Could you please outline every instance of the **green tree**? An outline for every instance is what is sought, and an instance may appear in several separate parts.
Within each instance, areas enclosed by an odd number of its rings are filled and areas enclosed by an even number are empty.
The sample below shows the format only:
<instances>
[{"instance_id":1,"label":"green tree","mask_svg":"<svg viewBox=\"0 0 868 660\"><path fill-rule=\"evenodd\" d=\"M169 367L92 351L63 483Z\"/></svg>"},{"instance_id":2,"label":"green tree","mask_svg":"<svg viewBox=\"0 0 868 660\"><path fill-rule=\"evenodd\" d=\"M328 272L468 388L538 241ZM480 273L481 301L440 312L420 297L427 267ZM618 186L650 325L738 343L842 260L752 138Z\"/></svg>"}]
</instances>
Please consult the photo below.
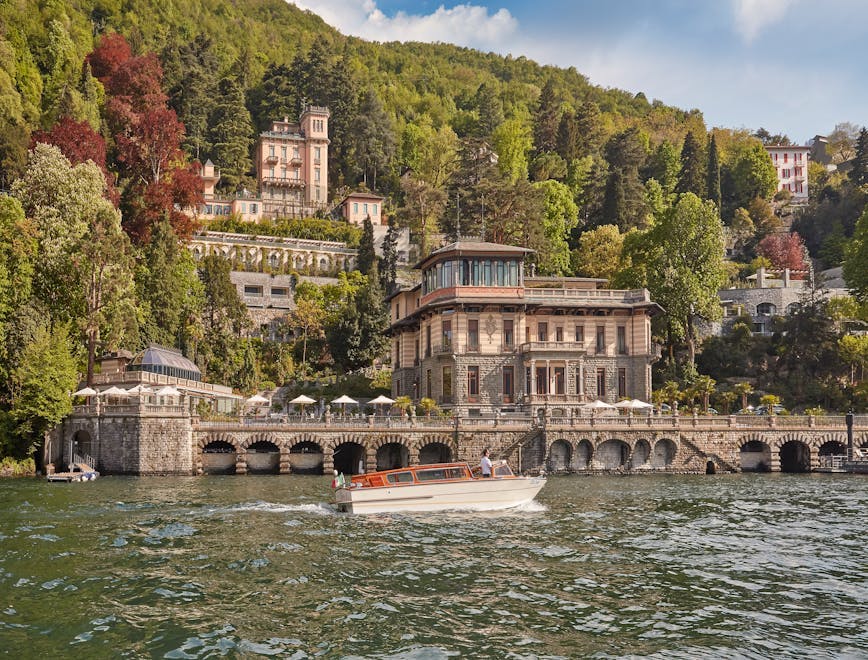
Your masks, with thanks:
<instances>
[{"instance_id":1,"label":"green tree","mask_svg":"<svg viewBox=\"0 0 868 660\"><path fill-rule=\"evenodd\" d=\"M381 286L387 295L393 291L397 282L397 269L398 253L397 249L398 237L398 231L394 215L390 214L388 217L388 228L382 242L382 252L383 256L378 263L378 270L381 280Z\"/></svg>"},{"instance_id":2,"label":"green tree","mask_svg":"<svg viewBox=\"0 0 868 660\"><path fill-rule=\"evenodd\" d=\"M702 199L707 191L706 178L706 160L702 144L690 130L685 137L681 152L681 167L675 192L682 193L692 193Z\"/></svg>"},{"instance_id":3,"label":"green tree","mask_svg":"<svg viewBox=\"0 0 868 660\"><path fill-rule=\"evenodd\" d=\"M722 200L721 195L720 166L718 150L714 133L712 132L708 150L707 179L707 191L706 195L708 199L714 202L720 212Z\"/></svg>"},{"instance_id":4,"label":"green tree","mask_svg":"<svg viewBox=\"0 0 868 660\"><path fill-rule=\"evenodd\" d=\"M566 275L570 269L570 253L568 239L572 230L578 224L578 208L573 200L571 190L564 184L551 179L533 184L534 188L542 192L544 203L542 228L545 239L544 249L536 254L541 275Z\"/></svg>"},{"instance_id":5,"label":"green tree","mask_svg":"<svg viewBox=\"0 0 868 660\"><path fill-rule=\"evenodd\" d=\"M446 206L446 192L410 174L402 177L401 186L404 196L404 205L399 209L398 213L404 223L418 238L422 254L427 256L429 236L438 230L438 220Z\"/></svg>"},{"instance_id":6,"label":"green tree","mask_svg":"<svg viewBox=\"0 0 868 660\"><path fill-rule=\"evenodd\" d=\"M302 356L301 363L305 373L308 373L307 358L307 350L309 338L320 339L324 334L324 325L326 313L320 302L306 298L296 299L296 305L289 317L289 322L292 327L302 330Z\"/></svg>"},{"instance_id":7,"label":"green tree","mask_svg":"<svg viewBox=\"0 0 868 660\"><path fill-rule=\"evenodd\" d=\"M850 384L856 384L865 379L865 368L868 363L868 336L845 335L838 340L838 353L842 361L850 366ZM859 379L856 378L857 367L859 371Z\"/></svg>"},{"instance_id":8,"label":"green tree","mask_svg":"<svg viewBox=\"0 0 868 660\"><path fill-rule=\"evenodd\" d=\"M750 383L746 382L735 383L732 389L737 395L741 397L741 409L744 410L748 408L748 396L753 393L754 389Z\"/></svg>"},{"instance_id":9,"label":"green tree","mask_svg":"<svg viewBox=\"0 0 868 660\"><path fill-rule=\"evenodd\" d=\"M854 185L860 186L868 183L868 129L862 127L857 138L855 146L855 151L849 176Z\"/></svg>"},{"instance_id":10,"label":"green tree","mask_svg":"<svg viewBox=\"0 0 868 660\"><path fill-rule=\"evenodd\" d=\"M767 201L772 198L777 186L777 174L770 158L762 144L757 141L754 144L740 153L732 168L732 173L734 193L734 206L747 207L752 199L759 198Z\"/></svg>"},{"instance_id":11,"label":"green tree","mask_svg":"<svg viewBox=\"0 0 868 660\"><path fill-rule=\"evenodd\" d=\"M547 78L539 96L538 103L533 119L533 125L534 147L537 152L555 151L557 144L557 136L561 113L560 108L561 103L555 91L552 78Z\"/></svg>"},{"instance_id":12,"label":"green tree","mask_svg":"<svg viewBox=\"0 0 868 660\"><path fill-rule=\"evenodd\" d=\"M615 224L623 231L644 223L644 196L645 190L639 178L639 170L644 165L645 149L639 132L635 129L629 129L612 137L606 145L606 159L609 163L610 171L606 185L602 211L602 220L604 224Z\"/></svg>"},{"instance_id":13,"label":"green tree","mask_svg":"<svg viewBox=\"0 0 868 660\"><path fill-rule=\"evenodd\" d=\"M575 274L583 277L602 278L611 280L619 268L624 241L624 237L615 225L603 225L594 229L583 232L580 238L578 248L572 252L572 261Z\"/></svg>"},{"instance_id":14,"label":"green tree","mask_svg":"<svg viewBox=\"0 0 868 660\"><path fill-rule=\"evenodd\" d=\"M709 400L716 390L716 381L708 375L700 375L693 383L692 388L700 398L702 402L702 411L708 414Z\"/></svg>"},{"instance_id":15,"label":"green tree","mask_svg":"<svg viewBox=\"0 0 868 660\"><path fill-rule=\"evenodd\" d=\"M686 341L688 349L688 365L695 365L696 317L711 321L718 319L721 313L718 292L726 280L723 258L723 228L716 208L712 202L704 202L691 193L685 193L649 235L653 252L647 275L652 298L664 308L671 338Z\"/></svg>"},{"instance_id":16,"label":"green tree","mask_svg":"<svg viewBox=\"0 0 868 660\"><path fill-rule=\"evenodd\" d=\"M668 141L663 141L655 150L649 159L646 178L653 178L658 181L665 194L670 195L675 191L681 166L680 157L676 146Z\"/></svg>"},{"instance_id":17,"label":"green tree","mask_svg":"<svg viewBox=\"0 0 868 660\"><path fill-rule=\"evenodd\" d=\"M493 145L498 157L498 166L502 174L513 182L527 178L529 164L528 155L532 147L531 133L526 123L519 119L508 119L499 125L492 137Z\"/></svg>"},{"instance_id":18,"label":"green tree","mask_svg":"<svg viewBox=\"0 0 868 660\"><path fill-rule=\"evenodd\" d=\"M605 139L606 133L603 117L598 103L589 101L582 104L576 113L576 118L580 140L580 150L579 157L598 155Z\"/></svg>"},{"instance_id":19,"label":"green tree","mask_svg":"<svg viewBox=\"0 0 868 660\"><path fill-rule=\"evenodd\" d=\"M363 221L363 231L358 250L357 265L357 269L364 275L368 275L376 262L373 227L370 216L366 216Z\"/></svg>"},{"instance_id":20,"label":"green tree","mask_svg":"<svg viewBox=\"0 0 868 660\"><path fill-rule=\"evenodd\" d=\"M854 297L861 303L868 303L868 207L857 220L853 236L846 248L843 266L843 275Z\"/></svg>"},{"instance_id":21,"label":"green tree","mask_svg":"<svg viewBox=\"0 0 868 660\"><path fill-rule=\"evenodd\" d=\"M203 285L196 272L196 265L190 252L180 242L168 221L164 220L154 226L150 242L141 248L136 275L137 295L142 311L143 319L141 331L142 337L146 342L174 346L186 354L195 355L194 337L198 335L204 301Z\"/></svg>"},{"instance_id":22,"label":"green tree","mask_svg":"<svg viewBox=\"0 0 868 660\"><path fill-rule=\"evenodd\" d=\"M395 153L396 145L396 138L391 118L385 110L379 97L373 88L368 88L361 101L354 133L354 152L357 158L362 165L364 183L372 189L376 189L377 172L386 167Z\"/></svg>"},{"instance_id":23,"label":"green tree","mask_svg":"<svg viewBox=\"0 0 868 660\"><path fill-rule=\"evenodd\" d=\"M1 452L20 458L31 456L41 445L45 433L56 425L71 412L71 393L76 386L78 377L72 344L66 324L57 324L51 331L46 323L37 328L32 339L24 349L19 364L11 375L11 406L9 410L9 419L12 425L12 437L5 438L6 446Z\"/></svg>"},{"instance_id":24,"label":"green tree","mask_svg":"<svg viewBox=\"0 0 868 660\"><path fill-rule=\"evenodd\" d=\"M250 150L252 143L252 119L245 105L244 91L234 78L224 78L219 84L218 100L211 113L208 124L208 139L211 144L211 152L220 169L221 187L234 191L249 180L249 173L252 169Z\"/></svg>"},{"instance_id":25,"label":"green tree","mask_svg":"<svg viewBox=\"0 0 868 660\"><path fill-rule=\"evenodd\" d=\"M493 85L482 83L477 89L474 101L478 116L476 126L475 135L480 138L489 138L497 127L504 120L503 105Z\"/></svg>"},{"instance_id":26,"label":"green tree","mask_svg":"<svg viewBox=\"0 0 868 660\"><path fill-rule=\"evenodd\" d=\"M344 372L348 372L371 365L375 359L382 358L389 348L389 339L386 335L389 323L388 313L383 302L382 292L379 287L378 276L375 270L367 276L367 282L353 295L347 299L335 321L327 330L328 343L336 366Z\"/></svg>"}]
</instances>

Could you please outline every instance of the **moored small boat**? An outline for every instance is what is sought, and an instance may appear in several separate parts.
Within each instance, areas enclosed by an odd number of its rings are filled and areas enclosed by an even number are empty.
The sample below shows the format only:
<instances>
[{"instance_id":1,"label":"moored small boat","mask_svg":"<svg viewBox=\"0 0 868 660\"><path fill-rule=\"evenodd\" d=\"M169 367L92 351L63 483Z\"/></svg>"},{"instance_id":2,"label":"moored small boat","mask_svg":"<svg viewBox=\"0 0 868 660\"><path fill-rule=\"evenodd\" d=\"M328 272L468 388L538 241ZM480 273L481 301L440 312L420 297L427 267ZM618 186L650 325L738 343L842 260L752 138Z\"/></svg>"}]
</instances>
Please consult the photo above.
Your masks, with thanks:
<instances>
[{"instance_id":1,"label":"moored small boat","mask_svg":"<svg viewBox=\"0 0 868 660\"><path fill-rule=\"evenodd\" d=\"M545 477L515 476L504 461L494 466L492 478L482 478L477 469L472 470L467 463L430 464L376 472L354 476L345 484L341 474L333 481L338 509L351 513L420 512L454 510L486 511L511 508L530 503L546 483Z\"/></svg>"}]
</instances>

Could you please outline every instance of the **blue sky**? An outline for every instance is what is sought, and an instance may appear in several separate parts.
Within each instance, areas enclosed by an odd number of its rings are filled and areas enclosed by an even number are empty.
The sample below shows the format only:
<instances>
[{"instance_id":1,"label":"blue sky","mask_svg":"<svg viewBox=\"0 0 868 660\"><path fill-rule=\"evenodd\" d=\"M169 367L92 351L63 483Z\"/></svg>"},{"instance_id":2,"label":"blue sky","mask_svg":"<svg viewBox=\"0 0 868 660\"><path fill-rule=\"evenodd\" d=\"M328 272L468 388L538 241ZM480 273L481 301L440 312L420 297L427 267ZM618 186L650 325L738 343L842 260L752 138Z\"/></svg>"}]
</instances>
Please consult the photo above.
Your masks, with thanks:
<instances>
[{"instance_id":1,"label":"blue sky","mask_svg":"<svg viewBox=\"0 0 868 660\"><path fill-rule=\"evenodd\" d=\"M465 3L400 0L287 0L316 13L340 31L376 41L407 40L448 42L503 54L523 55L541 63L575 68L600 86L621 88L686 109L700 108L709 126L756 129L762 127L803 143L818 133L829 133L839 121L868 125L868 3L863 0L538 0L470 0Z\"/></svg>"}]
</instances>

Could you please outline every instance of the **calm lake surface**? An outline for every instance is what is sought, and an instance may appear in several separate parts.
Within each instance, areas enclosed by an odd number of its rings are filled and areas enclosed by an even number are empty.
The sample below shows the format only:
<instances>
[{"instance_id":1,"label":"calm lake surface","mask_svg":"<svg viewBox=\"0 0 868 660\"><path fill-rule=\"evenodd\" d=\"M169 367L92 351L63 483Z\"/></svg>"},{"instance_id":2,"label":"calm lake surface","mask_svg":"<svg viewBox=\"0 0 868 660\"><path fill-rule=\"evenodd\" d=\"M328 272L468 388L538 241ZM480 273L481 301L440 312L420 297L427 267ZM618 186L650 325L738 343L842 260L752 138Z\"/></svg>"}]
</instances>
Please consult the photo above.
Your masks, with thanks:
<instances>
[{"instance_id":1,"label":"calm lake surface","mask_svg":"<svg viewBox=\"0 0 868 660\"><path fill-rule=\"evenodd\" d=\"M83 484L49 484L40 480L0 480L0 653L18 657L265 657L423 658L468 657L552 658L646 656L684 658L868 657L868 479L859 476L803 475L552 477L532 507L508 513L351 516L333 511L328 477L103 478Z\"/></svg>"}]
</instances>

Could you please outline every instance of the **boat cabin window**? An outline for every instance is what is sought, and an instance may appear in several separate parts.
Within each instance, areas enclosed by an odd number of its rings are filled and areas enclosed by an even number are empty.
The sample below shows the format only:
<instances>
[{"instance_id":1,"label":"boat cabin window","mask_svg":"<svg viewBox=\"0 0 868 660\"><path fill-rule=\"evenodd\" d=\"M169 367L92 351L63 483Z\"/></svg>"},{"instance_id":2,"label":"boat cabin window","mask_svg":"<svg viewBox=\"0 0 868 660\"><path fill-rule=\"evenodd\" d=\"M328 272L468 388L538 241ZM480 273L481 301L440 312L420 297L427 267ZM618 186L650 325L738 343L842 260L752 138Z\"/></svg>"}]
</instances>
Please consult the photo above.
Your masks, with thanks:
<instances>
[{"instance_id":1,"label":"boat cabin window","mask_svg":"<svg viewBox=\"0 0 868 660\"><path fill-rule=\"evenodd\" d=\"M494 477L503 477L514 476L509 466L505 464L493 466Z\"/></svg>"},{"instance_id":2,"label":"boat cabin window","mask_svg":"<svg viewBox=\"0 0 868 660\"><path fill-rule=\"evenodd\" d=\"M464 469L457 467L450 468L444 468L420 470L416 471L416 476L419 481L429 481L455 479L461 479L466 477Z\"/></svg>"},{"instance_id":3,"label":"boat cabin window","mask_svg":"<svg viewBox=\"0 0 868 660\"><path fill-rule=\"evenodd\" d=\"M387 479L389 483L413 483L413 476L412 472L402 472L394 473L387 475Z\"/></svg>"}]
</instances>

